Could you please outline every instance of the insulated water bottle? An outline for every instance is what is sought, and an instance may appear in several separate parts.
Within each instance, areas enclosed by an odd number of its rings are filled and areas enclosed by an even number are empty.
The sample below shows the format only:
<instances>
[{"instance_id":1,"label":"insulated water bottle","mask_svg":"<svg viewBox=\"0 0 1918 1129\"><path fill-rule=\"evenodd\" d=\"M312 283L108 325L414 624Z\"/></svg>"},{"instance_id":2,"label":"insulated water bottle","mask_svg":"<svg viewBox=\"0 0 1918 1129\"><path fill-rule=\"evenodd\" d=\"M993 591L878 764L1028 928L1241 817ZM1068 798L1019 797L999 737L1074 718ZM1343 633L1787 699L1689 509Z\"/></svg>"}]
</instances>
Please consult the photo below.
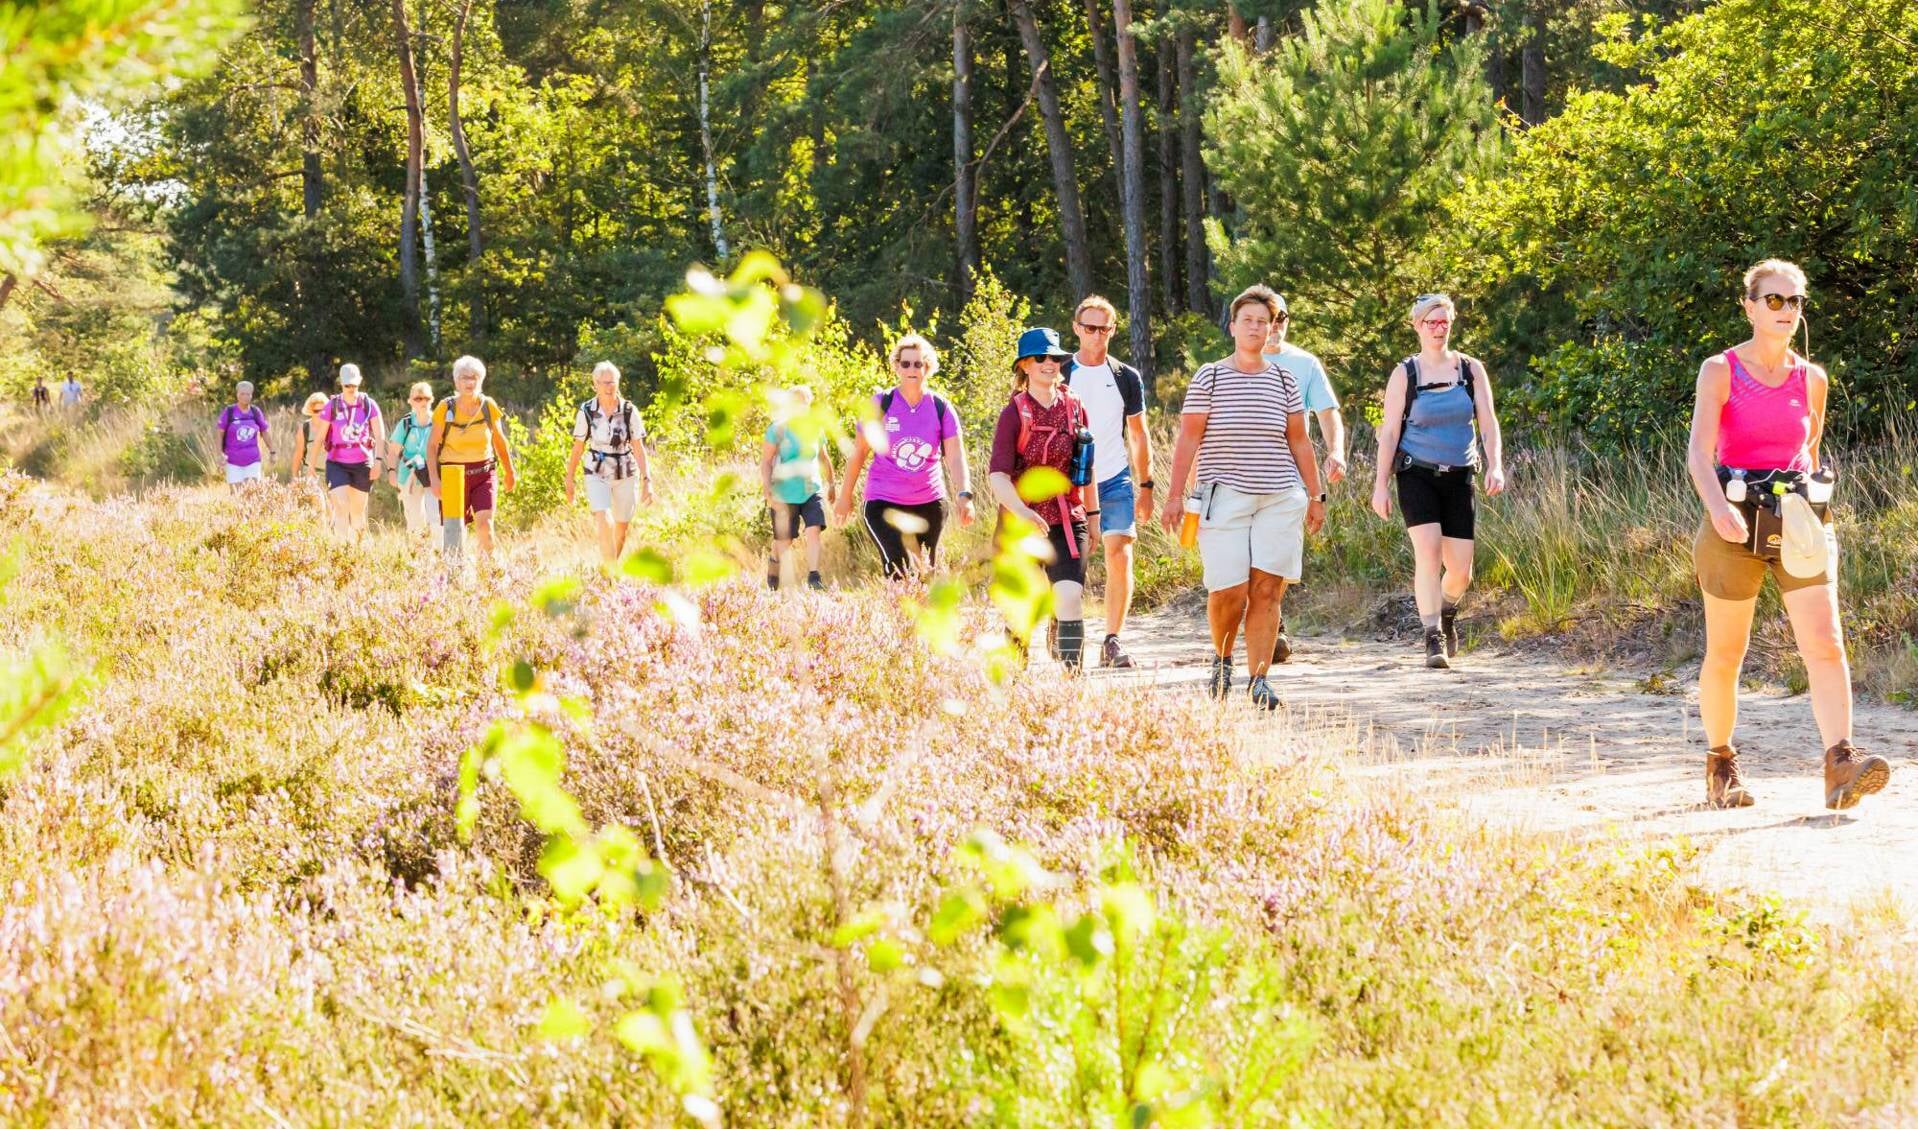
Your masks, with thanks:
<instances>
[{"instance_id":1,"label":"insulated water bottle","mask_svg":"<svg viewBox=\"0 0 1918 1129\"><path fill-rule=\"evenodd\" d=\"M1094 459L1094 437L1088 428L1081 426L1074 434L1074 447L1070 467L1070 482L1075 486L1086 486L1092 483Z\"/></svg>"}]
</instances>

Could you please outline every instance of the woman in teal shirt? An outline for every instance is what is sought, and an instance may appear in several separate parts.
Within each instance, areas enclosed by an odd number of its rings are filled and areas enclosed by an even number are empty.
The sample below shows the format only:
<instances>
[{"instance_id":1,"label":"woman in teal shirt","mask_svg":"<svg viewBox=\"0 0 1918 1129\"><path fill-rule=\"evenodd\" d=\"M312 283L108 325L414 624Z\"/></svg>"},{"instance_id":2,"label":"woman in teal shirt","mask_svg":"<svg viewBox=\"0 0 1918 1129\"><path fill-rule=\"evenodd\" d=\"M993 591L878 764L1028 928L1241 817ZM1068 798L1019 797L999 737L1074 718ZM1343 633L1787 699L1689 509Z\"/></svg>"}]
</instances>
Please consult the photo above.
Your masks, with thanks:
<instances>
[{"instance_id":1,"label":"woman in teal shirt","mask_svg":"<svg viewBox=\"0 0 1918 1129\"><path fill-rule=\"evenodd\" d=\"M804 537L810 589L823 589L819 567L822 531L826 524L826 503L834 497L832 464L820 440L818 426L808 419L812 401L812 389L802 385L791 390L790 408L783 419L768 427L762 452L761 477L772 520L773 548L768 562L767 587L778 589L783 556L796 537Z\"/></svg>"},{"instance_id":2,"label":"woman in teal shirt","mask_svg":"<svg viewBox=\"0 0 1918 1129\"><path fill-rule=\"evenodd\" d=\"M388 480L398 489L408 532L414 535L429 537L438 525L435 503L428 489L426 468L426 446L432 430L431 412L432 392L430 382L414 383L409 393L410 411L399 419L389 433L388 463L393 469Z\"/></svg>"}]
</instances>

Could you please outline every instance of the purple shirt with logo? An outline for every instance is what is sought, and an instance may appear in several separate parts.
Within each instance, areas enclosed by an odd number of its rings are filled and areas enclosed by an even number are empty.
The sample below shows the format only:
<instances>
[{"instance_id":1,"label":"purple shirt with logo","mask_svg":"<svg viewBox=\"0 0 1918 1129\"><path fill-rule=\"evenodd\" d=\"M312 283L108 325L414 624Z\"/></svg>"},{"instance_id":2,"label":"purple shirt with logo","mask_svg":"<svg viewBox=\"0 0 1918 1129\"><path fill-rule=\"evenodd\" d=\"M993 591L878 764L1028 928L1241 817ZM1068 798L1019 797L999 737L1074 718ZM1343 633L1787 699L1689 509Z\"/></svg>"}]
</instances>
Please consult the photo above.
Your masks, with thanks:
<instances>
[{"instance_id":1,"label":"purple shirt with logo","mask_svg":"<svg viewBox=\"0 0 1918 1129\"><path fill-rule=\"evenodd\" d=\"M378 406L363 393L351 407L347 405L343 397L335 396L323 411L321 417L330 423L326 441L327 459L343 464L361 464L371 462L374 451L375 441L373 424L382 417Z\"/></svg>"},{"instance_id":2,"label":"purple shirt with logo","mask_svg":"<svg viewBox=\"0 0 1918 1129\"><path fill-rule=\"evenodd\" d=\"M222 446L226 462L235 467L251 466L260 463L262 456L262 436L267 426L265 415L256 404L242 410L235 405L228 405L222 412L218 422L223 434Z\"/></svg>"},{"instance_id":3,"label":"purple shirt with logo","mask_svg":"<svg viewBox=\"0 0 1918 1129\"><path fill-rule=\"evenodd\" d=\"M907 505L919 505L942 500L947 496L942 466L943 440L960 436L959 422L950 404L928 391L916 407L909 404L903 391L892 390L890 408L885 407L886 393L875 396L875 407L879 408L879 440L874 444L873 461L864 493L867 501L884 501Z\"/></svg>"}]
</instances>

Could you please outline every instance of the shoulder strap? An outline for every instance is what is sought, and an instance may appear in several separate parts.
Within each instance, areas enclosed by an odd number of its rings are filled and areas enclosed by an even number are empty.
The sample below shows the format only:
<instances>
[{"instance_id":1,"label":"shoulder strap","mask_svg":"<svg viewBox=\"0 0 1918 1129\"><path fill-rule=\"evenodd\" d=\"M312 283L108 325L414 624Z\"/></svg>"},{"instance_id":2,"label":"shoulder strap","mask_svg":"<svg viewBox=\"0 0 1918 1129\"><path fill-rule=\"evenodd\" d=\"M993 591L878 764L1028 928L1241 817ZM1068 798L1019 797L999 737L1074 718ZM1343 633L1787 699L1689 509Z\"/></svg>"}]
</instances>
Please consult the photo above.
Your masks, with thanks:
<instances>
[{"instance_id":1,"label":"shoulder strap","mask_svg":"<svg viewBox=\"0 0 1918 1129\"><path fill-rule=\"evenodd\" d=\"M935 416L938 433L938 437L941 442L947 437L946 424L952 412L950 405L945 399L934 392L932 396L935 404Z\"/></svg>"},{"instance_id":2,"label":"shoulder strap","mask_svg":"<svg viewBox=\"0 0 1918 1129\"><path fill-rule=\"evenodd\" d=\"M1412 416L1413 403L1418 394L1419 378L1417 356L1408 356L1402 363L1406 376L1406 387L1401 425L1401 431Z\"/></svg>"},{"instance_id":3,"label":"shoulder strap","mask_svg":"<svg viewBox=\"0 0 1918 1129\"><path fill-rule=\"evenodd\" d=\"M879 409L882 416L890 412L893 404L896 391L896 388L888 388L876 397Z\"/></svg>"},{"instance_id":4,"label":"shoulder strap","mask_svg":"<svg viewBox=\"0 0 1918 1129\"><path fill-rule=\"evenodd\" d=\"M1022 456L1030 440L1034 425L1034 403L1028 391L1019 390L1012 399L1020 418L1020 427L1016 450Z\"/></svg>"},{"instance_id":5,"label":"shoulder strap","mask_svg":"<svg viewBox=\"0 0 1918 1129\"><path fill-rule=\"evenodd\" d=\"M1469 400L1475 407L1476 403L1476 380L1475 359L1467 355L1460 353L1460 382L1464 387Z\"/></svg>"}]
</instances>

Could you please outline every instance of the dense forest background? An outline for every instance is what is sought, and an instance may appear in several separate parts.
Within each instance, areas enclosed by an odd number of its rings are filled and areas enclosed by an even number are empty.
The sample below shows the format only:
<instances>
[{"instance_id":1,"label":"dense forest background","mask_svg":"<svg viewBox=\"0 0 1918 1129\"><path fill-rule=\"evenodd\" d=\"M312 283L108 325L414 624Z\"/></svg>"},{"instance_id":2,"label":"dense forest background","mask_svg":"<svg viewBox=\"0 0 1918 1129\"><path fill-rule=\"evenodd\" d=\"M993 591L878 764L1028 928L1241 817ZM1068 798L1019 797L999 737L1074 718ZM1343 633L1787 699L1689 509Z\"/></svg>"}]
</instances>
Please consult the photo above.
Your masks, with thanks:
<instances>
[{"instance_id":1,"label":"dense forest background","mask_svg":"<svg viewBox=\"0 0 1918 1129\"><path fill-rule=\"evenodd\" d=\"M0 389L76 372L109 400L249 377L277 397L329 386L332 366L354 359L388 387L470 350L489 360L496 392L530 406L579 366L610 356L643 398L671 365L659 310L693 262L723 266L763 247L830 296L854 346L903 323L957 333L969 298L1060 324L1083 292L1111 295L1129 322L1119 347L1171 391L1196 358L1222 346L1215 328L1223 298L1251 281L1268 280L1291 298L1296 340L1326 357L1347 397L1370 395L1407 340L1400 321L1413 294L1446 287L1463 300L1462 344L1499 373L1517 424L1620 449L1679 421L1699 355L1738 338L1737 272L1766 254L1797 258L1812 274L1811 349L1837 376L1834 427L1865 438L1894 426L1918 397L1918 9L1902 0L1261 0L1241 4L1145 0L633 0L260 0L245 12L207 4L198 23L159 26L140 82L72 82L39 116L64 120L76 141L59 166L68 217L0 243ZM182 6L97 0L133 32Z\"/></svg>"}]
</instances>

